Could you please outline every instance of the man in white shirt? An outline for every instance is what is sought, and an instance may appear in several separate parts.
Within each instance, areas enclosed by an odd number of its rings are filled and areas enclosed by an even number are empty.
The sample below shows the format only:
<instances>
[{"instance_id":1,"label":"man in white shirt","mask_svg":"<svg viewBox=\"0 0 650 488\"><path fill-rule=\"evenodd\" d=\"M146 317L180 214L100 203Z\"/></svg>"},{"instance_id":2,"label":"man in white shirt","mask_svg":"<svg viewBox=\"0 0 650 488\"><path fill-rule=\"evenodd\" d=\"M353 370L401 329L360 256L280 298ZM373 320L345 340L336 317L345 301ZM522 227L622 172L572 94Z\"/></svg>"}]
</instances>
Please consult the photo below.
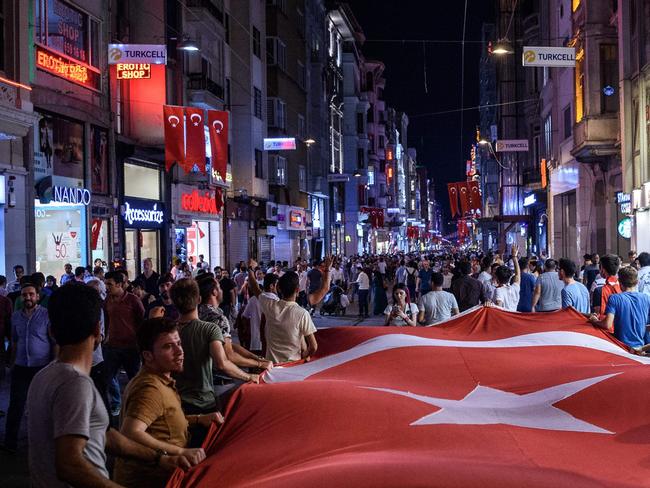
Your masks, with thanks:
<instances>
[{"instance_id":1,"label":"man in white shirt","mask_svg":"<svg viewBox=\"0 0 650 488\"><path fill-rule=\"evenodd\" d=\"M638 284L637 291L645 294L650 295L650 253L646 252L643 252L638 255L637 259L639 263L640 268L638 272Z\"/></svg>"},{"instance_id":2,"label":"man in white shirt","mask_svg":"<svg viewBox=\"0 0 650 488\"><path fill-rule=\"evenodd\" d=\"M387 266L385 261L383 257L380 257L377 265L379 273L383 276L381 277L385 277L386 273L386 270Z\"/></svg>"},{"instance_id":3,"label":"man in white shirt","mask_svg":"<svg viewBox=\"0 0 650 488\"><path fill-rule=\"evenodd\" d=\"M257 297L262 311L266 318L265 334L267 345L266 358L276 363L296 361L303 359L307 361L317 351L317 344L315 336L316 329L308 311L298 305L295 301L299 291L299 278L297 273L291 271L284 274L278 282L277 288L281 296L281 299L274 299L261 291L251 270L257 268L257 264L252 258L249 262L249 283L251 294Z\"/></svg>"},{"instance_id":4,"label":"man in white shirt","mask_svg":"<svg viewBox=\"0 0 650 488\"><path fill-rule=\"evenodd\" d=\"M451 293L442 290L444 279L442 273L433 273L432 278L433 289L419 298L418 303L418 308L419 312L418 319L419 323L426 326L434 324L450 318L459 313L459 308L455 296Z\"/></svg>"},{"instance_id":5,"label":"man in white shirt","mask_svg":"<svg viewBox=\"0 0 650 488\"><path fill-rule=\"evenodd\" d=\"M331 283L341 286L343 279L343 273L338 263L336 263L330 270Z\"/></svg>"},{"instance_id":6,"label":"man in white shirt","mask_svg":"<svg viewBox=\"0 0 650 488\"><path fill-rule=\"evenodd\" d=\"M243 318L248 320L250 325L250 351L262 351L262 309L258 297L251 295L245 308L242 314ZM278 299L276 289L278 278L275 274L269 273L263 277L263 294L274 300ZM250 291L252 286L248 285ZM262 274L261 270L257 271Z\"/></svg>"},{"instance_id":7,"label":"man in white shirt","mask_svg":"<svg viewBox=\"0 0 650 488\"><path fill-rule=\"evenodd\" d=\"M521 272L517 258L518 252L518 246L513 243L512 248L513 263L515 270L513 278L512 271L506 266L499 266L495 273L497 281L497 286L494 292L493 301L495 305L509 311L516 311L519 301Z\"/></svg>"}]
</instances>

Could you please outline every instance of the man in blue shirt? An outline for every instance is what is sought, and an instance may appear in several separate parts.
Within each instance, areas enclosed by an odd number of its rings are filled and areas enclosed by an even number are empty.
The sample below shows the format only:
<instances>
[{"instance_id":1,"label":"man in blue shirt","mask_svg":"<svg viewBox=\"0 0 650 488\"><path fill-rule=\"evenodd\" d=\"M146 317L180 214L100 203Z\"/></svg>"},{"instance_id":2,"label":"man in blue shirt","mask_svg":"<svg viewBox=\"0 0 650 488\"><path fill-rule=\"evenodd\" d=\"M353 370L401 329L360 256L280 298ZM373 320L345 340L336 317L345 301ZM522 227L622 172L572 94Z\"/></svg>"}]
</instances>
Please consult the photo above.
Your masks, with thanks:
<instances>
[{"instance_id":1,"label":"man in blue shirt","mask_svg":"<svg viewBox=\"0 0 650 488\"><path fill-rule=\"evenodd\" d=\"M536 284L536 277L529 271L529 260L526 256L519 258L519 265L521 270L520 289L520 297L517 309L518 312L532 312L532 305L533 295Z\"/></svg>"},{"instance_id":2,"label":"man in blue shirt","mask_svg":"<svg viewBox=\"0 0 650 488\"><path fill-rule=\"evenodd\" d=\"M559 259L559 279L564 282L565 286L561 291L561 300L563 309L570 307L574 308L579 312L589 316L590 311L589 296L587 288L581 283L575 281L577 266L572 260L565 258Z\"/></svg>"},{"instance_id":3,"label":"man in blue shirt","mask_svg":"<svg viewBox=\"0 0 650 488\"><path fill-rule=\"evenodd\" d=\"M640 350L650 339L646 330L646 326L650 321L650 296L637 292L638 276L636 269L628 266L620 270L618 276L622 291L621 293L611 295L608 300L605 311L605 318L600 321L595 313L590 316L590 321L598 327L611 331L612 327L616 338L633 349Z\"/></svg>"},{"instance_id":4,"label":"man in blue shirt","mask_svg":"<svg viewBox=\"0 0 650 488\"><path fill-rule=\"evenodd\" d=\"M432 283L433 271L430 267L429 261L425 259L422 263L422 269L419 271L417 279L417 289L419 292L419 296L421 297L432 290Z\"/></svg>"},{"instance_id":5,"label":"man in blue shirt","mask_svg":"<svg viewBox=\"0 0 650 488\"><path fill-rule=\"evenodd\" d=\"M13 313L11 321L12 332L11 337L14 358L11 376L10 401L6 421L5 448L11 451L16 451L19 429L25 407L28 389L34 376L54 358L54 343L49 334L49 321L47 309L38 305L39 295L35 285L24 281L21 286L22 309Z\"/></svg>"}]
</instances>

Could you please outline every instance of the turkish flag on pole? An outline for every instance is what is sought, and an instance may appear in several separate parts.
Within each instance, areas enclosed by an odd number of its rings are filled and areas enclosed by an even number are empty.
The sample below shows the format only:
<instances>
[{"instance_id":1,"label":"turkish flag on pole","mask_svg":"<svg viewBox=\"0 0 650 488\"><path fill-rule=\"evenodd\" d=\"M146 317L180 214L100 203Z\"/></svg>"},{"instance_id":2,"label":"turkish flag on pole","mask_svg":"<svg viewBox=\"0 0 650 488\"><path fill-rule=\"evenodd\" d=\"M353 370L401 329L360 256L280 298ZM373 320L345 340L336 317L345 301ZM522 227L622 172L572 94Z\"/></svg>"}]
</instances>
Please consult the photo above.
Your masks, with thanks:
<instances>
[{"instance_id":1,"label":"turkish flag on pole","mask_svg":"<svg viewBox=\"0 0 650 488\"><path fill-rule=\"evenodd\" d=\"M228 157L228 112L224 111L208 110L208 124L210 137L211 151L211 161L212 169L215 170L219 178L224 182L226 181L226 176Z\"/></svg>"},{"instance_id":2,"label":"turkish flag on pole","mask_svg":"<svg viewBox=\"0 0 650 488\"><path fill-rule=\"evenodd\" d=\"M470 203L470 209L480 212L482 209L482 204L480 190L478 181L469 181L468 184Z\"/></svg>"},{"instance_id":3,"label":"turkish flag on pole","mask_svg":"<svg viewBox=\"0 0 650 488\"><path fill-rule=\"evenodd\" d=\"M457 215L459 215L458 198L458 189L456 183L448 183L448 191L450 203L451 215L452 218Z\"/></svg>"},{"instance_id":4,"label":"turkish flag on pole","mask_svg":"<svg viewBox=\"0 0 650 488\"><path fill-rule=\"evenodd\" d=\"M461 209L461 216L465 216L470 210L469 192L468 187L466 182L458 182L457 185L459 194L459 198Z\"/></svg>"},{"instance_id":5,"label":"turkish flag on pole","mask_svg":"<svg viewBox=\"0 0 650 488\"><path fill-rule=\"evenodd\" d=\"M185 107L186 135L186 151L184 167L185 171L189 173L196 163L201 172L205 173L206 167L205 132L204 109L189 107Z\"/></svg>"},{"instance_id":6,"label":"turkish flag on pole","mask_svg":"<svg viewBox=\"0 0 650 488\"><path fill-rule=\"evenodd\" d=\"M264 373L263 384L244 384L233 395L225 411L225 424L213 427L204 444L207 459L185 472L177 470L167 487L250 486L277 487L486 487L490 488L551 487L575 488L647 486L650 475L648 456L650 390L641 386L647 381L650 358L633 355L608 333L594 327L574 309L538 314L506 312L497 308L479 308L432 327L340 327L317 330L318 351L309 362L294 362Z\"/></svg>"},{"instance_id":7,"label":"turkish flag on pole","mask_svg":"<svg viewBox=\"0 0 650 488\"><path fill-rule=\"evenodd\" d=\"M183 107L163 105L164 125L165 149L165 164L168 172L175 162L183 165L185 160L185 127Z\"/></svg>"}]
</instances>

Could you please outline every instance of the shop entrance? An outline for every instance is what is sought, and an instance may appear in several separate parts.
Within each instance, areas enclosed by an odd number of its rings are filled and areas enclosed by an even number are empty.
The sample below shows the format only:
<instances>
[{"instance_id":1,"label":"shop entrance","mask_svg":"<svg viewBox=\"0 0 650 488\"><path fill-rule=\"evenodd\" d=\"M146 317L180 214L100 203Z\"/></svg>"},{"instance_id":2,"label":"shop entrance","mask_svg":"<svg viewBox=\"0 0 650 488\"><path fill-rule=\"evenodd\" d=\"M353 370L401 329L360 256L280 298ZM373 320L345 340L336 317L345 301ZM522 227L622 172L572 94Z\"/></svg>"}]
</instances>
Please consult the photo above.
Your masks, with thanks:
<instances>
[{"instance_id":1,"label":"shop entrance","mask_svg":"<svg viewBox=\"0 0 650 488\"><path fill-rule=\"evenodd\" d=\"M130 279L135 279L143 270L142 264L145 258L151 258L153 262L154 270L162 274L169 270L160 268L159 231L146 229L125 229L125 248L126 266Z\"/></svg>"}]
</instances>

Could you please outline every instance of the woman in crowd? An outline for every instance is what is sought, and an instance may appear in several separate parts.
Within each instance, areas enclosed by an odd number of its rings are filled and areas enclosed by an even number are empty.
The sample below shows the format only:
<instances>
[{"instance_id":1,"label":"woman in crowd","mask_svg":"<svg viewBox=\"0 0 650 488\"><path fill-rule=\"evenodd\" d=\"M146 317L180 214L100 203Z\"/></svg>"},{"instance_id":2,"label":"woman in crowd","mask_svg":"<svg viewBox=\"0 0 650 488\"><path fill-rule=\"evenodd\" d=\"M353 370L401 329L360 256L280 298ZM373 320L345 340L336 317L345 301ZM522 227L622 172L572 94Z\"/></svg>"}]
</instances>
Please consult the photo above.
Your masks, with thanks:
<instances>
[{"instance_id":1,"label":"woman in crowd","mask_svg":"<svg viewBox=\"0 0 650 488\"><path fill-rule=\"evenodd\" d=\"M395 285L392 294L393 304L386 307L384 313L386 316L386 326L416 326L417 322L418 308L416 304L412 303L408 300L408 292L406 287L403 283Z\"/></svg>"},{"instance_id":2,"label":"woman in crowd","mask_svg":"<svg viewBox=\"0 0 650 488\"><path fill-rule=\"evenodd\" d=\"M386 284L383 276L378 270L373 273L373 285L374 305L374 309L373 311L374 315L381 315L384 311L388 304L386 289Z\"/></svg>"}]
</instances>

